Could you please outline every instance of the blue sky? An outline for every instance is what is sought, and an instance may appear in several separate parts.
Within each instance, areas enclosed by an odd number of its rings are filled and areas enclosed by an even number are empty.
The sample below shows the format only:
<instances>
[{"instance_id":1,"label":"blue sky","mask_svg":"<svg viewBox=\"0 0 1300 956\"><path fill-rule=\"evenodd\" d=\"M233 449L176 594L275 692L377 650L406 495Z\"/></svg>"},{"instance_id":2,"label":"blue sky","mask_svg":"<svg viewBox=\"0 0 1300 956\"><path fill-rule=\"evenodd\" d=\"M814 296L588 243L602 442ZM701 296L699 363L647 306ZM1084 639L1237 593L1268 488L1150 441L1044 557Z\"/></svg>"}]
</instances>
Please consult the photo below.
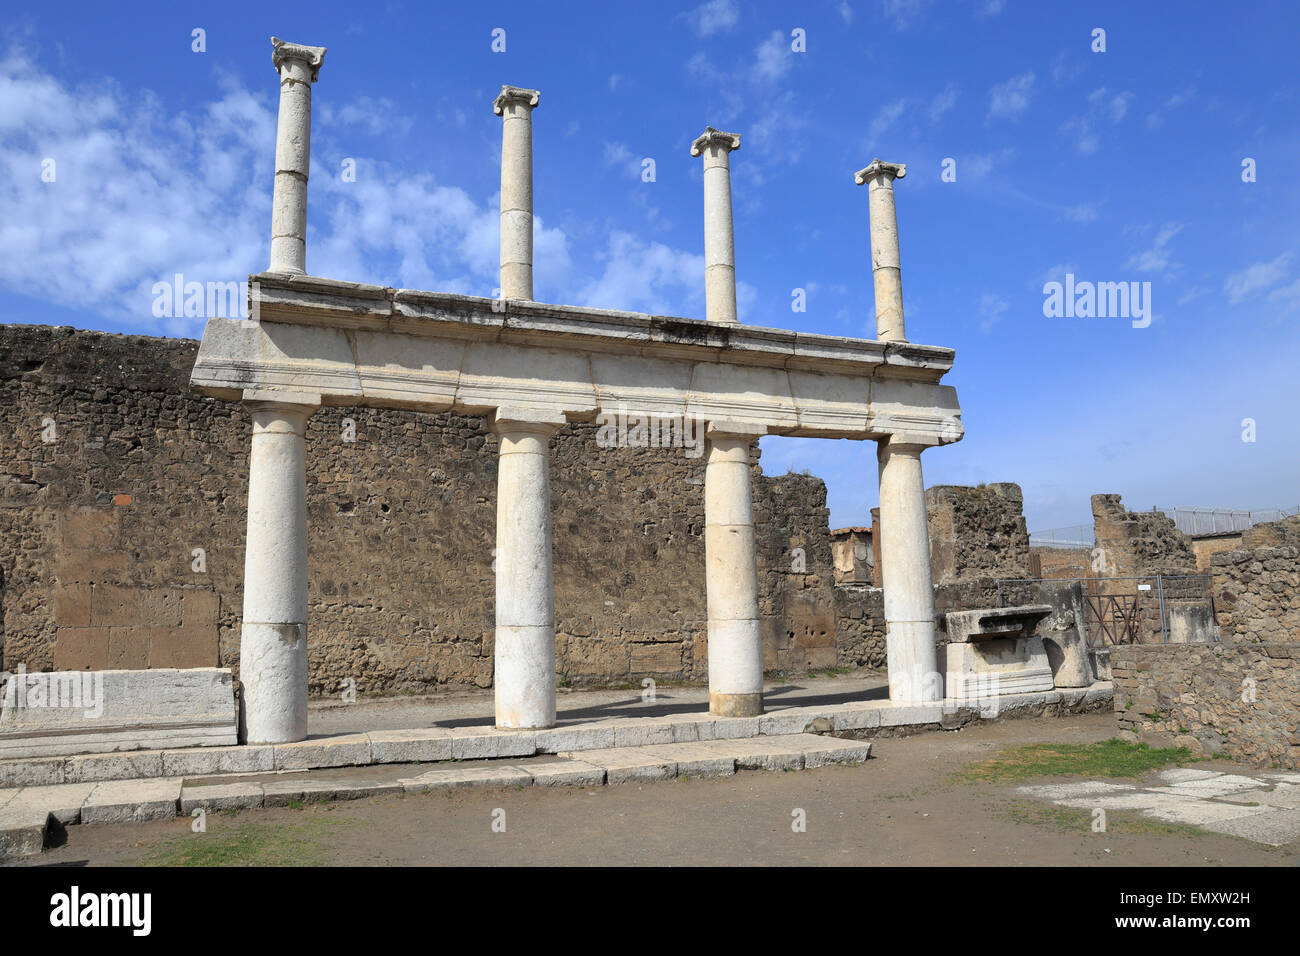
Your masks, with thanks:
<instances>
[{"instance_id":1,"label":"blue sky","mask_svg":"<svg viewBox=\"0 0 1300 956\"><path fill-rule=\"evenodd\" d=\"M790 4L716 0L702 4L480 3L467 10L446 4L67 4L10 14L0 43L0 320L196 338L201 320L153 317L151 286L179 272L200 282L239 279L267 265L277 89L268 37L329 47L314 99L308 271L337 278L486 295L496 287L500 125L490 103L503 82L542 90L535 121L536 297L547 301L703 316L701 163L687 149L706 124L743 134L732 162L741 321L756 325L874 338L866 192L850 175L875 157L909 164L897 193L908 338L951 348L968 437L924 456L927 484L1014 480L1023 486L1031 531L1087 522L1092 492L1120 492L1131 509L1167 505L1261 508L1300 506L1297 321L1300 317L1300 81L1293 70L1300 11L1294 4L1031 3L1027 0L855 0ZM827 480L833 525L866 524L877 490L874 443L764 438L765 471L809 470ZM1069 274L1090 282L1150 282L1153 322L1138 329L1126 318L1046 318L1043 284ZM807 312L791 311L793 289L807 290ZM505 53L490 49L495 28L505 29ZM956 160L956 181L943 182L944 159ZM1256 182L1242 182L1245 159L1255 160ZM55 182L42 182L43 160L54 159ZM642 181L643 159L655 160L655 181ZM340 177L346 159L356 160L356 182ZM1096 28L1105 30L1106 52L1092 52ZM192 51L194 29L205 30L205 52ZM1243 419L1254 420L1255 441L1243 441ZM806 36L806 50L792 51L793 30Z\"/></svg>"}]
</instances>

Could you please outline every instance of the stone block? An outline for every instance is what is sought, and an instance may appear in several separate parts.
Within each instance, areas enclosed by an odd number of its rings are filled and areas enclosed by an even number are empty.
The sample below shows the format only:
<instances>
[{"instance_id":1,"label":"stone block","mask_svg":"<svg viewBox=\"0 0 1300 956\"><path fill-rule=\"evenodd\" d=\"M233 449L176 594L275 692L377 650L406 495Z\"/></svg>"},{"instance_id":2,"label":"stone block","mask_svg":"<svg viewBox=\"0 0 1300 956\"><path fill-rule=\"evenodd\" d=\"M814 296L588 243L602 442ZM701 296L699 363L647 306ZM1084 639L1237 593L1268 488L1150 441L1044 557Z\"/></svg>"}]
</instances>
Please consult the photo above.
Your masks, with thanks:
<instances>
[{"instance_id":1,"label":"stone block","mask_svg":"<svg viewBox=\"0 0 1300 956\"><path fill-rule=\"evenodd\" d=\"M567 727L559 727L535 732L536 753L553 754L563 751L575 751L610 748L615 745L615 729L613 724L586 724Z\"/></svg>"},{"instance_id":2,"label":"stone block","mask_svg":"<svg viewBox=\"0 0 1300 956\"><path fill-rule=\"evenodd\" d=\"M109 659L109 629L105 627L57 627L56 632L56 642L54 652L54 665L57 671L89 670L102 670L107 668Z\"/></svg>"},{"instance_id":3,"label":"stone block","mask_svg":"<svg viewBox=\"0 0 1300 956\"><path fill-rule=\"evenodd\" d=\"M130 669L143 669L149 666L150 652L151 628L133 626L131 627L113 627L108 629L108 667L115 670Z\"/></svg>"},{"instance_id":4,"label":"stone block","mask_svg":"<svg viewBox=\"0 0 1300 956\"><path fill-rule=\"evenodd\" d=\"M242 746L199 748L162 751L162 771L164 775L185 777L208 776L242 773L265 773L275 770L274 758L275 750L274 745L246 745Z\"/></svg>"},{"instance_id":5,"label":"stone block","mask_svg":"<svg viewBox=\"0 0 1300 956\"><path fill-rule=\"evenodd\" d=\"M397 781L408 792L420 792L443 788L484 787L511 787L532 785L533 777L530 772L513 766L488 764L475 766L439 768L412 778Z\"/></svg>"},{"instance_id":6,"label":"stone block","mask_svg":"<svg viewBox=\"0 0 1300 956\"><path fill-rule=\"evenodd\" d=\"M432 762L448 760L453 758L452 735L448 730L440 728L376 731L368 734L371 746L371 759L374 764Z\"/></svg>"},{"instance_id":7,"label":"stone block","mask_svg":"<svg viewBox=\"0 0 1300 956\"><path fill-rule=\"evenodd\" d=\"M529 764L522 768L532 775L534 786L571 786L592 787L604 785L606 773L604 769L580 760L568 759L551 763Z\"/></svg>"},{"instance_id":8,"label":"stone block","mask_svg":"<svg viewBox=\"0 0 1300 956\"><path fill-rule=\"evenodd\" d=\"M172 819L176 816L182 788L181 778L163 778L165 779L104 781L97 784L82 806L81 819L83 824L138 822Z\"/></svg>"},{"instance_id":9,"label":"stone block","mask_svg":"<svg viewBox=\"0 0 1300 956\"><path fill-rule=\"evenodd\" d=\"M141 621L141 588L135 587L100 584L93 588L91 593L90 612L90 625L98 627L123 626L139 625Z\"/></svg>"},{"instance_id":10,"label":"stone block","mask_svg":"<svg viewBox=\"0 0 1300 956\"><path fill-rule=\"evenodd\" d=\"M335 737L320 738L285 744L273 745L275 771L302 770L348 766L367 765L371 763L371 746L368 734L355 734Z\"/></svg>"},{"instance_id":11,"label":"stone block","mask_svg":"<svg viewBox=\"0 0 1300 956\"><path fill-rule=\"evenodd\" d=\"M537 752L536 731L497 730L489 727L450 728L452 756L456 760L490 759L518 756L532 756Z\"/></svg>"},{"instance_id":12,"label":"stone block","mask_svg":"<svg viewBox=\"0 0 1300 956\"><path fill-rule=\"evenodd\" d=\"M195 808L202 808L210 813L230 809L251 809L263 807L264 792L262 784L249 782L218 785L183 786L180 798L180 810L182 815L190 816Z\"/></svg>"},{"instance_id":13,"label":"stone block","mask_svg":"<svg viewBox=\"0 0 1300 956\"><path fill-rule=\"evenodd\" d=\"M43 849L49 814L32 808L19 811L0 810L0 860L11 859L39 854Z\"/></svg>"}]
</instances>

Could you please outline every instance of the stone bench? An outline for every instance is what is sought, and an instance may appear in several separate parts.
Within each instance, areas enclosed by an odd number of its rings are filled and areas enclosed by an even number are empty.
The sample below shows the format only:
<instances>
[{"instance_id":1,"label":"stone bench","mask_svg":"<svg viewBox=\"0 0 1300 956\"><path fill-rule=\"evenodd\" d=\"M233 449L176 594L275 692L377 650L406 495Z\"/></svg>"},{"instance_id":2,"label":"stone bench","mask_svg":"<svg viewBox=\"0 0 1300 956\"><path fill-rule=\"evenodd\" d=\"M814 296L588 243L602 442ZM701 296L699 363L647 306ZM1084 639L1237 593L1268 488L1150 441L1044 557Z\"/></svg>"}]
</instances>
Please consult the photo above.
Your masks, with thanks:
<instances>
[{"instance_id":1,"label":"stone bench","mask_svg":"<svg viewBox=\"0 0 1300 956\"><path fill-rule=\"evenodd\" d=\"M228 746L238 743L238 725L231 670L219 668L71 671L4 674L0 700L0 759L204 746Z\"/></svg>"}]
</instances>

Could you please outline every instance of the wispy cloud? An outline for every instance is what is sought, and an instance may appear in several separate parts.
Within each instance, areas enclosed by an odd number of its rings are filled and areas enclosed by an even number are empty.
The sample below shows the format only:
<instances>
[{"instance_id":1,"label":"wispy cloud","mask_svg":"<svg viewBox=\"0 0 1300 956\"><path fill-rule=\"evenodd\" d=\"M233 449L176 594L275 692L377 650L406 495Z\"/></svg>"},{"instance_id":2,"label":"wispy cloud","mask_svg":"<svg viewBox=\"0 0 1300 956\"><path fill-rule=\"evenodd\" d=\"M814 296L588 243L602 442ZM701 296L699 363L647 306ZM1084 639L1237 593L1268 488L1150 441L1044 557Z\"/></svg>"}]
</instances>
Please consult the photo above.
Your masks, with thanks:
<instances>
[{"instance_id":1,"label":"wispy cloud","mask_svg":"<svg viewBox=\"0 0 1300 956\"><path fill-rule=\"evenodd\" d=\"M988 114L990 119L1017 119L1028 107L1035 81L1035 73L1031 70L1013 77L993 87L990 91L990 102Z\"/></svg>"},{"instance_id":2,"label":"wispy cloud","mask_svg":"<svg viewBox=\"0 0 1300 956\"><path fill-rule=\"evenodd\" d=\"M931 0L882 0L882 9L884 16L892 22L896 30L903 30L908 28L912 23L930 4Z\"/></svg>"},{"instance_id":3,"label":"wispy cloud","mask_svg":"<svg viewBox=\"0 0 1300 956\"><path fill-rule=\"evenodd\" d=\"M735 0L710 0L685 15L697 35L702 38L732 29L739 21L739 9Z\"/></svg>"},{"instance_id":4,"label":"wispy cloud","mask_svg":"<svg viewBox=\"0 0 1300 956\"><path fill-rule=\"evenodd\" d=\"M1224 283L1224 290L1230 304L1237 304L1254 295L1277 284L1285 278L1292 258L1290 252L1284 252L1271 261L1255 263L1243 269L1228 275Z\"/></svg>"},{"instance_id":5,"label":"wispy cloud","mask_svg":"<svg viewBox=\"0 0 1300 956\"><path fill-rule=\"evenodd\" d=\"M1169 223L1162 227L1157 234L1152 245L1147 249L1138 252L1129 257L1124 266L1144 272L1164 272L1176 267L1171 257L1169 241L1185 227L1182 223Z\"/></svg>"}]
</instances>

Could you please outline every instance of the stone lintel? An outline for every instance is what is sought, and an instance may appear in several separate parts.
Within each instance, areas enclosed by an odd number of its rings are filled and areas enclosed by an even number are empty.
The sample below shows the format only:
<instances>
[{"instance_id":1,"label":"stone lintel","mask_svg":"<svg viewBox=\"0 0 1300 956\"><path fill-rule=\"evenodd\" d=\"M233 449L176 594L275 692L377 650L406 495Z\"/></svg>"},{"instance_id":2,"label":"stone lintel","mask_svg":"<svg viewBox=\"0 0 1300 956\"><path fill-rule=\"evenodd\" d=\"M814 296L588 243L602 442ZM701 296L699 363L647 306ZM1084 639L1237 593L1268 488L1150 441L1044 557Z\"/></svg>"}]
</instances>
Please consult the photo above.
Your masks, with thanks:
<instances>
[{"instance_id":1,"label":"stone lintel","mask_svg":"<svg viewBox=\"0 0 1300 956\"><path fill-rule=\"evenodd\" d=\"M501 116L507 103L522 103L531 109L539 105L540 94L538 90L523 88L507 85L503 85L500 93L493 102L493 110L496 115Z\"/></svg>"},{"instance_id":2,"label":"stone lintel","mask_svg":"<svg viewBox=\"0 0 1300 956\"><path fill-rule=\"evenodd\" d=\"M879 175L887 176L891 182L897 178L904 178L906 174L906 165L885 162L876 157L867 167L854 173L855 184L862 185Z\"/></svg>"},{"instance_id":3,"label":"stone lintel","mask_svg":"<svg viewBox=\"0 0 1300 956\"><path fill-rule=\"evenodd\" d=\"M320 68L326 51L326 47L317 47L287 42L273 36L271 40L273 46L272 61L278 73L286 60L295 59L305 61L311 68L311 82L317 81Z\"/></svg>"},{"instance_id":4,"label":"stone lintel","mask_svg":"<svg viewBox=\"0 0 1300 956\"><path fill-rule=\"evenodd\" d=\"M707 125L705 132L693 141L690 148L690 155L695 156L700 156L707 145L720 145L731 151L735 150L740 148L741 138L740 134L722 131Z\"/></svg>"}]
</instances>

